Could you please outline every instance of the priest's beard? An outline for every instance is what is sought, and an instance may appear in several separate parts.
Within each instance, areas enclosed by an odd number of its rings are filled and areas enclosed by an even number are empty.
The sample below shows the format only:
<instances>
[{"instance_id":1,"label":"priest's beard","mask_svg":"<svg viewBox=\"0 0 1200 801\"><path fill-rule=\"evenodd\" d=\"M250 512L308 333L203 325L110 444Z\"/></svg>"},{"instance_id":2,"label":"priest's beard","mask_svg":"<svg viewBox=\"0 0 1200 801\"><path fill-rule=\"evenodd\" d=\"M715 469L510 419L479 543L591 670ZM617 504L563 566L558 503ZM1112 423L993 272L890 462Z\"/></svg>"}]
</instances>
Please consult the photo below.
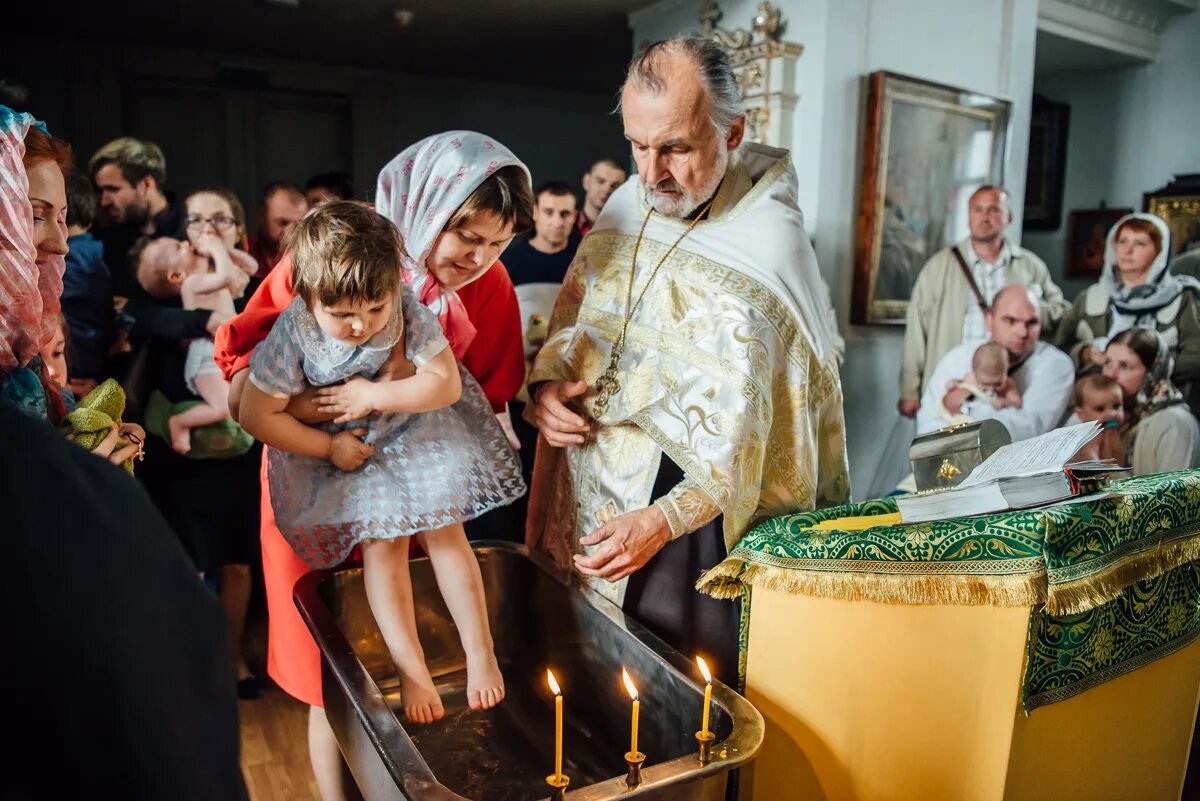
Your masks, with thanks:
<instances>
[{"instance_id":1,"label":"priest's beard","mask_svg":"<svg viewBox=\"0 0 1200 801\"><path fill-rule=\"evenodd\" d=\"M690 216L716 192L727 170L730 154L725 148L719 148L716 166L711 176L697 192L693 193L688 192L671 177L652 187L643 184L643 191L648 202L655 211L665 216L680 218L686 218ZM653 190L678 192L673 196L656 195Z\"/></svg>"}]
</instances>

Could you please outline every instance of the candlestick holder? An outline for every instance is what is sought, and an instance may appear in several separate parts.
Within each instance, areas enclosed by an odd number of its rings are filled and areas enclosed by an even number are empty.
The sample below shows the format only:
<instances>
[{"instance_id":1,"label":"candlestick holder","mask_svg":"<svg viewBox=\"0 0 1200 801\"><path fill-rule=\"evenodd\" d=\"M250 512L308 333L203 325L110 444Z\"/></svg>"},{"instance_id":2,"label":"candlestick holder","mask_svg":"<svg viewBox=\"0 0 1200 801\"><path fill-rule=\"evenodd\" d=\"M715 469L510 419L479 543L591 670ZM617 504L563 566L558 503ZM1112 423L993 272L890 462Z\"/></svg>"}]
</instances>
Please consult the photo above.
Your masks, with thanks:
<instances>
[{"instance_id":1,"label":"candlestick holder","mask_svg":"<svg viewBox=\"0 0 1200 801\"><path fill-rule=\"evenodd\" d=\"M628 769L628 773L626 779L626 785L629 789L633 789L637 787L641 784L641 767L647 757L644 753L631 751L625 754L625 759Z\"/></svg>"},{"instance_id":2,"label":"candlestick holder","mask_svg":"<svg viewBox=\"0 0 1200 801\"><path fill-rule=\"evenodd\" d=\"M710 731L708 732L700 731L695 733L695 738L698 744L698 759L701 764L707 764L712 758L711 751L712 745L715 740L715 735Z\"/></svg>"},{"instance_id":3,"label":"candlestick holder","mask_svg":"<svg viewBox=\"0 0 1200 801\"><path fill-rule=\"evenodd\" d=\"M551 789L550 801L564 801L566 789L570 781L569 776L565 774L553 774L546 777L546 782Z\"/></svg>"}]
</instances>

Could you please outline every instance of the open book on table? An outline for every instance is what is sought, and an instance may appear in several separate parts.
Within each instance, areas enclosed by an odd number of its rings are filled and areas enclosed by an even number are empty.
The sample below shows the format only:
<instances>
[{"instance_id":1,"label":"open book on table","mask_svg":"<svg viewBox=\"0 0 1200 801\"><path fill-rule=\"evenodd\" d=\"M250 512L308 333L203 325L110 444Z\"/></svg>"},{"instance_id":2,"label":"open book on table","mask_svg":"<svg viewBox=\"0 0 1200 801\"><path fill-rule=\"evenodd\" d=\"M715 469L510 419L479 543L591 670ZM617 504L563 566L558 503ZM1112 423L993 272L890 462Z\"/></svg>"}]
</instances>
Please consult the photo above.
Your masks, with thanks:
<instances>
[{"instance_id":1,"label":"open book on table","mask_svg":"<svg viewBox=\"0 0 1200 801\"><path fill-rule=\"evenodd\" d=\"M1047 504L1080 494L1079 480L1123 469L1112 460L1069 461L1077 452L1102 431L1098 422L1087 422L1054 430L1034 438L1003 446L978 466L956 487L944 491L897 497L897 504L903 523L911 523L984 514Z\"/></svg>"}]
</instances>

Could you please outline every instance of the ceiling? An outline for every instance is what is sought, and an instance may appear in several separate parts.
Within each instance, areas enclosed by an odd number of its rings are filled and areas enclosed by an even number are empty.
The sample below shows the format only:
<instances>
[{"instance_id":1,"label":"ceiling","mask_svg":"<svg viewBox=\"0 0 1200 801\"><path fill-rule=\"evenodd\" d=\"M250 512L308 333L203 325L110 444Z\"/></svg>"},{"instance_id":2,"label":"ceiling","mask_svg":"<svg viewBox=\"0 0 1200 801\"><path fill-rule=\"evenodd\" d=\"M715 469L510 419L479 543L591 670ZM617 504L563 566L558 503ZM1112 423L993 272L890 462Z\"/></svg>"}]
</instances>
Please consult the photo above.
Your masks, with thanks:
<instances>
[{"instance_id":1,"label":"ceiling","mask_svg":"<svg viewBox=\"0 0 1200 801\"><path fill-rule=\"evenodd\" d=\"M1070 71L1115 69L1149 63L1147 60L1113 50L1062 37L1043 30L1038 30L1036 38L1035 67L1035 77L1043 77Z\"/></svg>"},{"instance_id":2,"label":"ceiling","mask_svg":"<svg viewBox=\"0 0 1200 801\"><path fill-rule=\"evenodd\" d=\"M619 83L632 50L632 37L625 14L649 4L650 0L316 0L123 0L119 2L63 0L53 3L57 30L63 36L118 44L140 44L371 68L398 72L491 80L580 91L611 92ZM5 12L6 26L47 34L44 6L34 3L14 3ZM411 23L401 26L396 17L400 9L411 11Z\"/></svg>"}]
</instances>

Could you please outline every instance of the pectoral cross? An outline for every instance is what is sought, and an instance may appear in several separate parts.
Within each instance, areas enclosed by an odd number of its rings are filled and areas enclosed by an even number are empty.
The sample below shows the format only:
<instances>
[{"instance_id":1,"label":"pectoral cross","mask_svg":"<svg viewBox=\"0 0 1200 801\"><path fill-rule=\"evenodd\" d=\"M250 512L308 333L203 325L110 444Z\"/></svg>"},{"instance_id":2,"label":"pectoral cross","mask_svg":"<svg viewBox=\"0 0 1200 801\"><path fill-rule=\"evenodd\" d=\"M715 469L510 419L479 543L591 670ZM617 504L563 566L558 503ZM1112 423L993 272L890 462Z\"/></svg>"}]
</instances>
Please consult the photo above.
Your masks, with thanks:
<instances>
[{"instance_id":1,"label":"pectoral cross","mask_svg":"<svg viewBox=\"0 0 1200 801\"><path fill-rule=\"evenodd\" d=\"M609 364L596 383L597 393L593 406L596 418L602 416L606 413L608 403L612 395L620 391L620 383L618 378L617 369L621 353L619 348L614 347Z\"/></svg>"}]
</instances>

